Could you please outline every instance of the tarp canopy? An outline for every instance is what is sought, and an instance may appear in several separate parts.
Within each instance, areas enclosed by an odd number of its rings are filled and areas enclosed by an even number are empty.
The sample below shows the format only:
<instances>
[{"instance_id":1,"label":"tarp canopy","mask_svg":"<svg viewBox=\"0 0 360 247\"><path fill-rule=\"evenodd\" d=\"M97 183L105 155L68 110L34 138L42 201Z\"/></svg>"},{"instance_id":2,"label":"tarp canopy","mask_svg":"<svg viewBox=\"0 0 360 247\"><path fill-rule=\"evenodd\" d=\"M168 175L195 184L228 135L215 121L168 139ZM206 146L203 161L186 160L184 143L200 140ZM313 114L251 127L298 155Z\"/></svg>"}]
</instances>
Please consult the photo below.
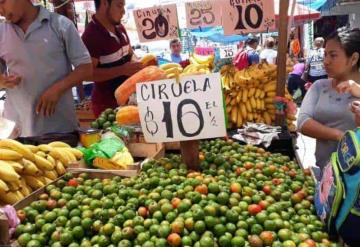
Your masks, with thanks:
<instances>
[{"instance_id":1,"label":"tarp canopy","mask_svg":"<svg viewBox=\"0 0 360 247\"><path fill-rule=\"evenodd\" d=\"M300 4L304 5L309 8L313 9L318 10L328 1L326 0L297 0L297 3Z\"/></svg>"},{"instance_id":2,"label":"tarp canopy","mask_svg":"<svg viewBox=\"0 0 360 247\"><path fill-rule=\"evenodd\" d=\"M206 27L208 28L204 28L191 30L191 34L197 37L202 38L206 38L214 42L223 43L231 43L235 42L244 41L247 39L247 36L237 35L224 36L224 31L222 27Z\"/></svg>"},{"instance_id":3,"label":"tarp canopy","mask_svg":"<svg viewBox=\"0 0 360 247\"><path fill-rule=\"evenodd\" d=\"M298 23L306 22L316 20L320 18L321 17L321 13L304 5L297 3L295 3L294 13L293 15L295 24ZM275 7L275 11L276 19L280 18L279 17L279 12L280 0L274 0ZM288 13L289 16L292 16L292 6L293 2L291 1L290 1Z\"/></svg>"}]
</instances>

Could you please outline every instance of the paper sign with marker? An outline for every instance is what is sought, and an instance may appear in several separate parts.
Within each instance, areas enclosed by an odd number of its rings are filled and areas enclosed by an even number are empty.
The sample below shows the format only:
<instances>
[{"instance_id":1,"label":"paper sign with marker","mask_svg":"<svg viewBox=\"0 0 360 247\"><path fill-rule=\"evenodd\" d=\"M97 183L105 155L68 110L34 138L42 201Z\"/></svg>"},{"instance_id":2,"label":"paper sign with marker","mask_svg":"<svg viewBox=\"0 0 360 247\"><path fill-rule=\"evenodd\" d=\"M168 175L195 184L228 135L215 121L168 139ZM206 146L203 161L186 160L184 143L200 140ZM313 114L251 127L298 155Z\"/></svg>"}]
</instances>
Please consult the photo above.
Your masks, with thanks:
<instances>
[{"instance_id":1,"label":"paper sign with marker","mask_svg":"<svg viewBox=\"0 0 360 247\"><path fill-rule=\"evenodd\" d=\"M189 2L185 3L186 10L186 14L187 28L192 29L202 27L217 26L221 26L221 1L209 0L201 1Z\"/></svg>"},{"instance_id":2,"label":"paper sign with marker","mask_svg":"<svg viewBox=\"0 0 360 247\"><path fill-rule=\"evenodd\" d=\"M222 1L222 22L224 29L224 35L241 34L259 32L266 31L273 28L275 24L275 18L274 1L272 0L229 0L225 1Z\"/></svg>"},{"instance_id":3,"label":"paper sign with marker","mask_svg":"<svg viewBox=\"0 0 360 247\"><path fill-rule=\"evenodd\" d=\"M168 5L156 6L154 7L141 9L137 9L133 11L135 21L137 28L139 39L141 43L162 40L170 40L178 37L178 24L177 9L176 4L172 4Z\"/></svg>"},{"instance_id":4,"label":"paper sign with marker","mask_svg":"<svg viewBox=\"0 0 360 247\"><path fill-rule=\"evenodd\" d=\"M226 128L220 74L214 74L191 76L181 77L179 82L173 79L142 83L137 84L137 100L139 108L141 124L146 141L152 143L164 142L183 141L222 137L226 136Z\"/></svg>"}]
</instances>

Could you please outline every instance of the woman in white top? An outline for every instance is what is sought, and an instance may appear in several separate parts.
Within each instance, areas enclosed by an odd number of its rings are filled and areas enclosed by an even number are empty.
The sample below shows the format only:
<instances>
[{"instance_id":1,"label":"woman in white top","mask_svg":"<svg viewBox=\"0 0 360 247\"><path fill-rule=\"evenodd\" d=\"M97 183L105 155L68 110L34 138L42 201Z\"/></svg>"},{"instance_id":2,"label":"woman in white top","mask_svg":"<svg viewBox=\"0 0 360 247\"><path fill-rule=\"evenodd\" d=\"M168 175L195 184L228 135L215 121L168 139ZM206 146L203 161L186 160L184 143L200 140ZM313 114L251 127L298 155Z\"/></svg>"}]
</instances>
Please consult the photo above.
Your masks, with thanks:
<instances>
[{"instance_id":1,"label":"woman in white top","mask_svg":"<svg viewBox=\"0 0 360 247\"><path fill-rule=\"evenodd\" d=\"M275 40L271 37L270 37L266 40L265 47L266 47L260 54L260 58L261 62L263 62L265 61L270 64L276 64L277 52L274 48L275 44Z\"/></svg>"}]
</instances>

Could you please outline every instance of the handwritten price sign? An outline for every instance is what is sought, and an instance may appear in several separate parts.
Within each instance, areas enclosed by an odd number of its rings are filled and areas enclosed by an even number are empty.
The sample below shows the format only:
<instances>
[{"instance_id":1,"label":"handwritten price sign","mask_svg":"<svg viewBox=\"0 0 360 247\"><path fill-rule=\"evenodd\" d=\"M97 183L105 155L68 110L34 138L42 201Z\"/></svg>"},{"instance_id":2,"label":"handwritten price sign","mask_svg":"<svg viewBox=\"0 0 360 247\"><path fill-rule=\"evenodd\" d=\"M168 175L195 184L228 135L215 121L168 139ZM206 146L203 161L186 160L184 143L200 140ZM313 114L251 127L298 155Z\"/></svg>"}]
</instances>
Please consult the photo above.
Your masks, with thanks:
<instances>
[{"instance_id":1,"label":"handwritten price sign","mask_svg":"<svg viewBox=\"0 0 360 247\"><path fill-rule=\"evenodd\" d=\"M141 124L146 141L151 143L181 141L202 139L220 137L226 136L226 132L224 112L222 93L219 73L215 74L182 77L179 84L173 79L137 84L137 98L140 114Z\"/></svg>"},{"instance_id":2,"label":"handwritten price sign","mask_svg":"<svg viewBox=\"0 0 360 247\"><path fill-rule=\"evenodd\" d=\"M168 40L173 39L178 37L178 24L177 11L176 4L169 4L171 5L166 5L148 8L134 10L133 12L140 42L144 43L159 40Z\"/></svg>"},{"instance_id":3,"label":"handwritten price sign","mask_svg":"<svg viewBox=\"0 0 360 247\"><path fill-rule=\"evenodd\" d=\"M224 27L224 35L240 34L256 32L261 32L265 31L274 27L275 21L274 0L229 0L227 1L222 1L223 5L223 14L222 23Z\"/></svg>"},{"instance_id":4,"label":"handwritten price sign","mask_svg":"<svg viewBox=\"0 0 360 247\"><path fill-rule=\"evenodd\" d=\"M237 51L237 47L236 45L232 45L230 46L221 46L220 49L220 58L223 59L228 58L232 58L236 55Z\"/></svg>"},{"instance_id":5,"label":"handwritten price sign","mask_svg":"<svg viewBox=\"0 0 360 247\"><path fill-rule=\"evenodd\" d=\"M221 26L221 10L220 12L221 6L219 1L211 0L203 1L189 2L185 4L186 10L187 28L192 29L201 27L216 26Z\"/></svg>"}]
</instances>

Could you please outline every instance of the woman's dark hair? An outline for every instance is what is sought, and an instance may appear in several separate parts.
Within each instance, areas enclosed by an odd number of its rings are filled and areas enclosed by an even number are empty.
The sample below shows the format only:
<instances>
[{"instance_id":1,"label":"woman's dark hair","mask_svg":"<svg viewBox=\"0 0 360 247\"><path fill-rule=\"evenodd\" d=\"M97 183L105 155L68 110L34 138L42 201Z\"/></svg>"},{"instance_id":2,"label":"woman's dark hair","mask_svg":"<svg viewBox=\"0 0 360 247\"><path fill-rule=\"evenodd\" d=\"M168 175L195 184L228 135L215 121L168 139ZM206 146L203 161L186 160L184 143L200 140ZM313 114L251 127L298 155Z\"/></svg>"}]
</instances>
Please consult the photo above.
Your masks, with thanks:
<instances>
[{"instance_id":1,"label":"woman's dark hair","mask_svg":"<svg viewBox=\"0 0 360 247\"><path fill-rule=\"evenodd\" d=\"M358 53L360 57L360 55L360 29L358 28L351 29L347 27L343 27L338 29L334 33L330 34L326 39L326 41L333 40L335 40L339 42L344 50L347 56L350 57L355 53ZM360 58L359 59L357 63L357 67L360 68Z\"/></svg>"}]
</instances>

